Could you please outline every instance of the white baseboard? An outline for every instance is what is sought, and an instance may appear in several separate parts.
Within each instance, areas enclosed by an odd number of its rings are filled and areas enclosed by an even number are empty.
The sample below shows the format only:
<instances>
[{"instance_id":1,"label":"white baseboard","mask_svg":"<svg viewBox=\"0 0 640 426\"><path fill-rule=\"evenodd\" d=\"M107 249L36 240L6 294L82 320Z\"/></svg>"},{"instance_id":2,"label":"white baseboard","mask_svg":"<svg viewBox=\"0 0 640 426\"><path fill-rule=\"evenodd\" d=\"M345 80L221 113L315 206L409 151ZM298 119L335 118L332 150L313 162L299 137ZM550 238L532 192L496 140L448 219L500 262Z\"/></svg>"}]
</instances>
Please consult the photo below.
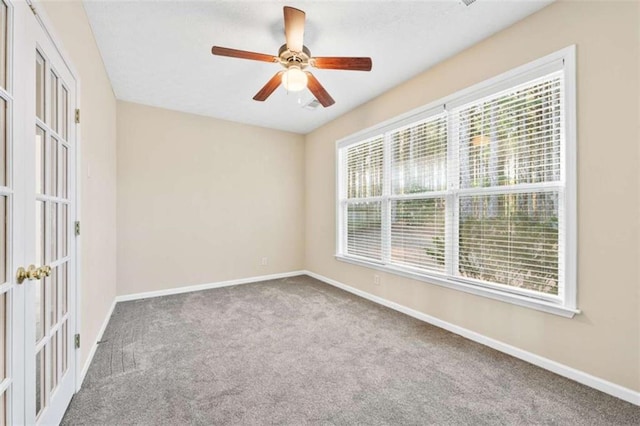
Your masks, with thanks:
<instances>
[{"instance_id":1,"label":"white baseboard","mask_svg":"<svg viewBox=\"0 0 640 426\"><path fill-rule=\"evenodd\" d=\"M268 275L251 277L239 279L181 287L173 288L162 290L123 295L115 297L116 302L128 301L170 295L192 292L203 290L237 285L257 282L291 277L305 274L305 271L291 271L293 272L280 273Z\"/></svg>"},{"instance_id":2,"label":"white baseboard","mask_svg":"<svg viewBox=\"0 0 640 426\"><path fill-rule=\"evenodd\" d=\"M76 387L76 392L79 391L90 366L98 346L98 342L101 340L105 330L108 324L117 302L118 301L114 300L111 305L99 330L94 342L89 351L88 356L77 380Z\"/></svg>"},{"instance_id":3,"label":"white baseboard","mask_svg":"<svg viewBox=\"0 0 640 426\"><path fill-rule=\"evenodd\" d=\"M640 405L640 392L632 390L549 359L521 349L445 321L380 297L371 294L310 271L304 271L305 274L331 285L374 302L459 335L530 363L547 370L636 405Z\"/></svg>"}]
</instances>

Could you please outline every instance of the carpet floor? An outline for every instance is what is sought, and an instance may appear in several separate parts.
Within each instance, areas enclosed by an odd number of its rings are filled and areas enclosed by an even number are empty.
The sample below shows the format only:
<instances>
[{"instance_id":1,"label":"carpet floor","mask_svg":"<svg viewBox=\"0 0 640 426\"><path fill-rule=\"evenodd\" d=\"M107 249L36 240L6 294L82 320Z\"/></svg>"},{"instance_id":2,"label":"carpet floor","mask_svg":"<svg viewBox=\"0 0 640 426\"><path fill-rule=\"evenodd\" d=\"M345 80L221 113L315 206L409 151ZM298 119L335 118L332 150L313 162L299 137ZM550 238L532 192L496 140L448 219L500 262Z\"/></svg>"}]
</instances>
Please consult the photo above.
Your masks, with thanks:
<instances>
[{"instance_id":1,"label":"carpet floor","mask_svg":"<svg viewBox=\"0 0 640 426\"><path fill-rule=\"evenodd\" d=\"M74 396L62 424L111 425L311 424L408 425L441 424L510 424L586 424L640 424L640 408L481 345L340 290L306 276L283 279L121 303L117 304L79 393Z\"/></svg>"}]
</instances>

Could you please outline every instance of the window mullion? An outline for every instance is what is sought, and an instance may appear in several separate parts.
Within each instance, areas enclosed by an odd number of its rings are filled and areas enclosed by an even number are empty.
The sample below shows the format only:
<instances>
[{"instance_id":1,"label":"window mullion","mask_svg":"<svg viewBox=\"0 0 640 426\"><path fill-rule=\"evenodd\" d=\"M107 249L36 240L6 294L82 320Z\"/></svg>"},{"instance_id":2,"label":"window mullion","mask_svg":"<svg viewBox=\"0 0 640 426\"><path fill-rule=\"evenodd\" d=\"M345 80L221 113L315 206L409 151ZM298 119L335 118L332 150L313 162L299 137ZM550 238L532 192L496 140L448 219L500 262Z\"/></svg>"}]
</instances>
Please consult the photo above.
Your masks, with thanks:
<instances>
[{"instance_id":1,"label":"window mullion","mask_svg":"<svg viewBox=\"0 0 640 426\"><path fill-rule=\"evenodd\" d=\"M458 156L459 130L455 118L455 114L447 110L447 193L445 206L445 269L450 276L456 276L458 269L458 246L459 224L458 194L459 184L459 160Z\"/></svg>"},{"instance_id":2,"label":"window mullion","mask_svg":"<svg viewBox=\"0 0 640 426\"><path fill-rule=\"evenodd\" d=\"M391 185L392 150L391 143L392 145L391 133L389 132L384 134L383 151L383 193L381 209L382 217L382 236L381 240L382 248L382 262L386 264L390 263L391 243L391 210L389 198L392 192Z\"/></svg>"},{"instance_id":3,"label":"window mullion","mask_svg":"<svg viewBox=\"0 0 640 426\"><path fill-rule=\"evenodd\" d=\"M344 149L337 148L337 162L338 164L336 178L336 191L338 201L336 207L336 219L337 223L336 242L336 252L340 254L346 254L346 219L345 215L346 203L346 186L344 181L346 178L347 173L346 168L346 155Z\"/></svg>"},{"instance_id":4,"label":"window mullion","mask_svg":"<svg viewBox=\"0 0 640 426\"><path fill-rule=\"evenodd\" d=\"M346 253L347 249L347 203L343 202L340 206L339 217L341 228L340 227L339 244L339 248L341 253Z\"/></svg>"}]
</instances>

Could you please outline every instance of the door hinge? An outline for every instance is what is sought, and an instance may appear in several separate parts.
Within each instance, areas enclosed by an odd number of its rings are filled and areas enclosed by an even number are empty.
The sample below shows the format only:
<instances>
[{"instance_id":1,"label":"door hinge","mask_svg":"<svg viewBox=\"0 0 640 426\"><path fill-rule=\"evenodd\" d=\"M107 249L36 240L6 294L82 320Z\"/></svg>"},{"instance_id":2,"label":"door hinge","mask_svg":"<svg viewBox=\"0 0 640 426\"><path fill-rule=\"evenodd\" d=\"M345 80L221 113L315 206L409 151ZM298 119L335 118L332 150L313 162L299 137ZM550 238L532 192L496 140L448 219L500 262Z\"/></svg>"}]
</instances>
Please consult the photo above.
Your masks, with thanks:
<instances>
[{"instance_id":1,"label":"door hinge","mask_svg":"<svg viewBox=\"0 0 640 426\"><path fill-rule=\"evenodd\" d=\"M78 124L80 123L80 109L76 109L75 112L75 123Z\"/></svg>"},{"instance_id":2,"label":"door hinge","mask_svg":"<svg viewBox=\"0 0 640 426\"><path fill-rule=\"evenodd\" d=\"M37 15L37 12L34 5L30 3L28 5L34 15Z\"/></svg>"},{"instance_id":3,"label":"door hinge","mask_svg":"<svg viewBox=\"0 0 640 426\"><path fill-rule=\"evenodd\" d=\"M74 338L75 346L76 349L80 348L80 334L75 334Z\"/></svg>"},{"instance_id":4,"label":"door hinge","mask_svg":"<svg viewBox=\"0 0 640 426\"><path fill-rule=\"evenodd\" d=\"M80 235L80 223L81 222L77 221L75 223L75 235L78 236Z\"/></svg>"}]
</instances>

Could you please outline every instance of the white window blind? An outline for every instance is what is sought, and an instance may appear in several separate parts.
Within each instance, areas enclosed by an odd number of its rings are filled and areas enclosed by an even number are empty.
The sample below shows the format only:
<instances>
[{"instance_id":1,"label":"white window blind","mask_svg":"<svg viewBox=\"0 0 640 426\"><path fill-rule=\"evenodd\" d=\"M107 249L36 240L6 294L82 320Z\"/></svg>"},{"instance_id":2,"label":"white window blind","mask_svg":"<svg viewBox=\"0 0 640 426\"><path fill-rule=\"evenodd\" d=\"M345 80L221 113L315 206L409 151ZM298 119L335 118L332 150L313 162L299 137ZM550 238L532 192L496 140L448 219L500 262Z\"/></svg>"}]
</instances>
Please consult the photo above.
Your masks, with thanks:
<instances>
[{"instance_id":1,"label":"white window blind","mask_svg":"<svg viewBox=\"0 0 640 426\"><path fill-rule=\"evenodd\" d=\"M509 90L452 110L454 127L457 131L457 156L454 160L459 165L458 258L457 275L476 280L555 295L559 293L559 261L562 257L559 236L563 223L559 219L559 194L562 187L561 175L562 113L563 98L562 73L558 72Z\"/></svg>"},{"instance_id":2,"label":"white window blind","mask_svg":"<svg viewBox=\"0 0 640 426\"><path fill-rule=\"evenodd\" d=\"M383 137L378 137L357 145L349 147L347 151L347 198L352 199L361 199L381 196L383 189Z\"/></svg>"},{"instance_id":3,"label":"white window blind","mask_svg":"<svg viewBox=\"0 0 640 426\"><path fill-rule=\"evenodd\" d=\"M575 309L575 279L567 270L567 260L576 254L568 252L572 228L567 226L568 206L575 208L575 171L567 157L567 149L575 149L573 140L569 145L566 136L572 131L567 120L568 113L575 119L573 104L567 109L567 69L564 58L556 54L552 60L493 80L477 89L448 97L442 104L393 122L384 123L377 134L372 129L365 138L354 137L341 142L338 147L339 162L338 257L351 258L394 272L435 279L439 283L477 293L517 295L516 302L529 306L523 298ZM571 94L575 83L571 77Z\"/></svg>"},{"instance_id":4,"label":"white window blind","mask_svg":"<svg viewBox=\"0 0 640 426\"><path fill-rule=\"evenodd\" d=\"M390 132L392 180L393 195L415 194L445 190L447 182L447 122L446 115L440 114L417 124L411 125L399 130Z\"/></svg>"},{"instance_id":5,"label":"white window blind","mask_svg":"<svg viewBox=\"0 0 640 426\"><path fill-rule=\"evenodd\" d=\"M343 204L343 208L346 209L346 226L347 230L346 252L351 255L376 260L382 260L382 209L383 181L384 141L383 137L376 137L367 141L348 147L346 154L346 200Z\"/></svg>"},{"instance_id":6,"label":"white window blind","mask_svg":"<svg viewBox=\"0 0 640 426\"><path fill-rule=\"evenodd\" d=\"M446 190L447 178L447 118L444 113L423 121L389 133L391 180L392 193L390 197L390 249L389 260L394 263L434 271L444 271L445 207L445 200L441 191Z\"/></svg>"}]
</instances>

